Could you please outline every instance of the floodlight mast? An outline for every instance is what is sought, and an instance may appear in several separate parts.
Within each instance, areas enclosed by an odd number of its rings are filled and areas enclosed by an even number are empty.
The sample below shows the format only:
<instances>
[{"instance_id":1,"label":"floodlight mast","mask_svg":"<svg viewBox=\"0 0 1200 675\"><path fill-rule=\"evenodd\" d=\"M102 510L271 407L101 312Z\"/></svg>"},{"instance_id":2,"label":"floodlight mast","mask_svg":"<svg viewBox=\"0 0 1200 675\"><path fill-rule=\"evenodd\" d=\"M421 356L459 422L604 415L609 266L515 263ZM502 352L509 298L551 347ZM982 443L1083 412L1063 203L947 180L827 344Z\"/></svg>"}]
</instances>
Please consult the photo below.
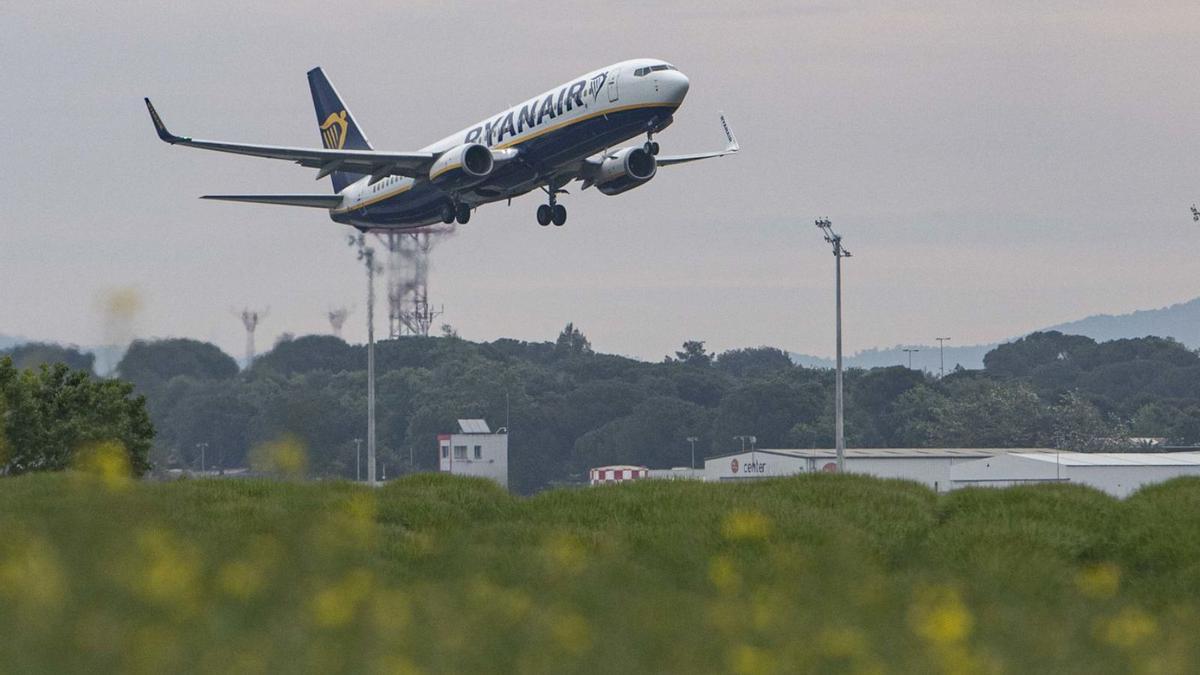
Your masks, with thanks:
<instances>
[{"instance_id":1,"label":"floodlight mast","mask_svg":"<svg viewBox=\"0 0 1200 675\"><path fill-rule=\"evenodd\" d=\"M939 349L940 371L939 379L944 378L944 342L952 340L950 337L937 337L936 339L939 344Z\"/></svg>"},{"instance_id":2,"label":"floodlight mast","mask_svg":"<svg viewBox=\"0 0 1200 675\"><path fill-rule=\"evenodd\" d=\"M349 245L357 247L357 259L366 265L368 284L367 311L368 343L368 370L367 375L368 387L367 465L367 481L370 486L376 486L376 450L375 389L375 346L373 320L374 312L374 277L380 270L376 262L374 249L366 245L364 235L349 236Z\"/></svg>"},{"instance_id":3,"label":"floodlight mast","mask_svg":"<svg viewBox=\"0 0 1200 675\"><path fill-rule=\"evenodd\" d=\"M835 294L836 316L836 369L835 392L835 443L838 473L844 472L845 452L843 402L843 361L842 338L841 259L851 257L851 253L842 246L842 237L833 231L831 222L827 217L815 221L816 226L822 230L825 239L832 247L832 251L836 261L835 267L836 287Z\"/></svg>"}]
</instances>

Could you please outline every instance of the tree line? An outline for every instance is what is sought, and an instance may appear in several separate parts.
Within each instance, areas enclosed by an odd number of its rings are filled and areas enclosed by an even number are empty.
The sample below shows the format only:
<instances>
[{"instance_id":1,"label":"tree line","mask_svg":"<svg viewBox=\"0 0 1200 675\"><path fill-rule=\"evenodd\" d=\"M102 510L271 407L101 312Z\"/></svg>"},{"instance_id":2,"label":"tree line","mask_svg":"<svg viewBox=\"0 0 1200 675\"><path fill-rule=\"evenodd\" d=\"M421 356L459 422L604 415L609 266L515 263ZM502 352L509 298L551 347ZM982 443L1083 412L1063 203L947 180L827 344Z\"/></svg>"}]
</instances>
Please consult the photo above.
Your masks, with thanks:
<instances>
[{"instance_id":1,"label":"tree line","mask_svg":"<svg viewBox=\"0 0 1200 675\"><path fill-rule=\"evenodd\" d=\"M554 341L532 342L503 339L480 344L463 340L450 331L443 338L406 337L377 344L377 416L379 455L389 474L436 469L436 434L455 431L457 418L483 418L510 431L510 483L522 493L583 478L589 466L635 462L660 469L691 464L689 437L696 437L697 459L740 449L736 436L755 435L759 448L825 448L833 445L833 371L796 366L783 350L763 346L710 354L702 341L690 341L658 363L596 353L580 329L569 324ZM1083 451L1121 448L1130 437L1153 436L1178 444L1200 443L1200 356L1172 340L1153 337L1098 343L1088 338L1046 331L1000 346L986 356L984 370L956 370L942 378L900 366L846 371L846 437L851 447L1056 447ZM202 443L210 466L245 466L250 449L288 436L306 447L313 476L353 478L357 439L365 434L366 349L327 335L283 339L244 371L215 345L184 339L133 342L117 372L142 397L157 434L147 460L157 468L197 467Z\"/></svg>"}]
</instances>

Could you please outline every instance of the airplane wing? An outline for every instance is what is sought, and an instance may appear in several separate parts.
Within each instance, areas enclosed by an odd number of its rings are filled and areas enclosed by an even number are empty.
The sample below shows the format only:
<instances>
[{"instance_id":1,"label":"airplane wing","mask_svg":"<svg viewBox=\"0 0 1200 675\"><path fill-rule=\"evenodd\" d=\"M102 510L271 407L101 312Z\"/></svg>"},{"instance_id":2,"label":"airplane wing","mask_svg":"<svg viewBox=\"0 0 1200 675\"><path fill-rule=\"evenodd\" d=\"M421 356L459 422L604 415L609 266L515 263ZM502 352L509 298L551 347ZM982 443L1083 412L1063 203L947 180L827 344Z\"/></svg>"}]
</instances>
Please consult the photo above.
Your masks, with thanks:
<instances>
[{"instance_id":1,"label":"airplane wing","mask_svg":"<svg viewBox=\"0 0 1200 675\"><path fill-rule=\"evenodd\" d=\"M740 150L740 146L726 121L724 113L720 113L720 118L723 129L727 138L727 145L725 149L720 151L682 155L666 156L660 156L656 157L657 166L668 166L733 154Z\"/></svg>"},{"instance_id":2,"label":"airplane wing","mask_svg":"<svg viewBox=\"0 0 1200 675\"><path fill-rule=\"evenodd\" d=\"M203 199L296 206L310 207L315 208L333 209L341 205L343 196L335 194L265 194L263 195L205 195L201 197Z\"/></svg>"},{"instance_id":3,"label":"airplane wing","mask_svg":"<svg viewBox=\"0 0 1200 675\"><path fill-rule=\"evenodd\" d=\"M426 152L403 153L350 150L321 149L232 143L194 139L170 134L150 101L147 97L145 101L159 138L168 143L236 154L291 161L306 167L319 169L318 180L335 171L342 171L371 175L373 182L390 175L416 177L427 175L436 155Z\"/></svg>"}]
</instances>

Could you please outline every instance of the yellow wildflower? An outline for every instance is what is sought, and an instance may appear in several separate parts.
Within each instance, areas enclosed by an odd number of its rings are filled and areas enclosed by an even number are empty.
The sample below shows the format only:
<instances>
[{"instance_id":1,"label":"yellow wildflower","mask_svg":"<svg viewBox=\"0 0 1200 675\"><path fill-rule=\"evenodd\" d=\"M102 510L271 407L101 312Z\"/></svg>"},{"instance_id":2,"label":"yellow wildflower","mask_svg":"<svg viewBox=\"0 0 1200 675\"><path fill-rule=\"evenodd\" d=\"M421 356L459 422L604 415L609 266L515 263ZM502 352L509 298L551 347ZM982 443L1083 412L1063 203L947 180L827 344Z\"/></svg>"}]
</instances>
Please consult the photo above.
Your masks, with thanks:
<instances>
[{"instance_id":1,"label":"yellow wildflower","mask_svg":"<svg viewBox=\"0 0 1200 675\"><path fill-rule=\"evenodd\" d=\"M771 521L763 514L753 511L734 511L726 516L722 523L721 532L726 539L732 541L752 541L765 539L770 535L772 527Z\"/></svg>"}]
</instances>

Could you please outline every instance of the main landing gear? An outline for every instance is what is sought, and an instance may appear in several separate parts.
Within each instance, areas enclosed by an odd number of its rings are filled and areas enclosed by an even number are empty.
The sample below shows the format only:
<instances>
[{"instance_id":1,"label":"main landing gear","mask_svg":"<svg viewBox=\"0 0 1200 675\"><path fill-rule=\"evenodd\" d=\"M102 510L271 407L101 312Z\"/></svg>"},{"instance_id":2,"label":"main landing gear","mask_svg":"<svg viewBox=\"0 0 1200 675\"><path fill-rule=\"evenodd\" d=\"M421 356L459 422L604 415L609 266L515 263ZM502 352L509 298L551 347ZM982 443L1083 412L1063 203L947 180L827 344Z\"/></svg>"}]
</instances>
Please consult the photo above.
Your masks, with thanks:
<instances>
[{"instance_id":1,"label":"main landing gear","mask_svg":"<svg viewBox=\"0 0 1200 675\"><path fill-rule=\"evenodd\" d=\"M643 147L644 151L653 156L658 156L660 149L659 143L653 140L653 132L647 132L647 140Z\"/></svg>"},{"instance_id":2,"label":"main landing gear","mask_svg":"<svg viewBox=\"0 0 1200 675\"><path fill-rule=\"evenodd\" d=\"M459 224L467 224L471 216L471 209L469 205L465 204L455 204L451 202L447 202L442 209L441 216L443 224L450 224L456 222Z\"/></svg>"},{"instance_id":3,"label":"main landing gear","mask_svg":"<svg viewBox=\"0 0 1200 675\"><path fill-rule=\"evenodd\" d=\"M539 205L536 216L538 224L544 227L552 223L556 226L560 226L564 225L567 219L567 212L564 206L557 203L557 194L566 192L565 190L557 189L545 189L549 197L547 204Z\"/></svg>"}]
</instances>

